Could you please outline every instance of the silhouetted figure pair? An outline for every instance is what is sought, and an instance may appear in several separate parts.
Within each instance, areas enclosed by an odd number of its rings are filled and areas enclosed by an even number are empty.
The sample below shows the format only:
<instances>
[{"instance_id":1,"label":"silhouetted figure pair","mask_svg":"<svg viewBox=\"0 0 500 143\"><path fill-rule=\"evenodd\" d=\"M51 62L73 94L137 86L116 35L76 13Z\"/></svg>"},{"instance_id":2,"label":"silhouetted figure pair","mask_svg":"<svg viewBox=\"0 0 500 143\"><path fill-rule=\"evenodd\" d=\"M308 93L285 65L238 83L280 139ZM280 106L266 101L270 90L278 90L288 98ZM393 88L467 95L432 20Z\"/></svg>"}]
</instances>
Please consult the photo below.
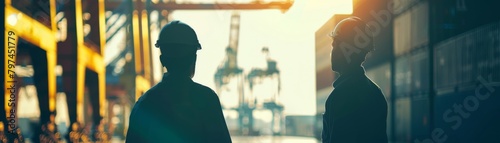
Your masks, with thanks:
<instances>
[{"instance_id":1,"label":"silhouetted figure pair","mask_svg":"<svg viewBox=\"0 0 500 143\"><path fill-rule=\"evenodd\" d=\"M196 55L196 51L201 48L194 30L186 24L179 21L173 21L162 28L156 46L160 48L161 54L160 59L163 66L167 68L168 72L164 74L162 81L153 87L140 97L133 108L130 117L130 122L126 140L127 143L211 143L230 143L231 140L223 114L219 99L215 92L209 88L193 81L192 78L195 72Z\"/></svg>"},{"instance_id":2,"label":"silhouetted figure pair","mask_svg":"<svg viewBox=\"0 0 500 143\"><path fill-rule=\"evenodd\" d=\"M323 128L322 139L323 143L387 143L386 125L387 113L387 103L384 96L379 87L366 76L364 68L360 65L365 61L366 54L374 50L373 39L368 25L360 19L356 17L350 17L339 22L333 31L331 36L333 40L332 44L331 61L332 70L339 73L340 76L333 84L334 89L329 96L325 105L325 112L323 116Z\"/></svg>"},{"instance_id":3,"label":"silhouetted figure pair","mask_svg":"<svg viewBox=\"0 0 500 143\"><path fill-rule=\"evenodd\" d=\"M191 81L195 73L196 51L201 48L194 30L183 22L173 21L165 26L161 31L156 46L160 48L162 54L159 59L167 69L162 81L156 85L139 98L132 111L126 141L128 143L145 143L149 142L160 143L229 143L231 139L223 115L219 99L215 92L207 87ZM352 17L341 21L335 28L331 35L333 40L331 58L332 70L338 72L341 76L333 83L334 89L326 101L326 111L323 117L323 129L322 138L324 143L387 143L386 131L387 103L382 92L376 84L366 77L364 69L361 65L364 61L367 53L374 50L372 36L366 24L358 18Z\"/></svg>"}]
</instances>

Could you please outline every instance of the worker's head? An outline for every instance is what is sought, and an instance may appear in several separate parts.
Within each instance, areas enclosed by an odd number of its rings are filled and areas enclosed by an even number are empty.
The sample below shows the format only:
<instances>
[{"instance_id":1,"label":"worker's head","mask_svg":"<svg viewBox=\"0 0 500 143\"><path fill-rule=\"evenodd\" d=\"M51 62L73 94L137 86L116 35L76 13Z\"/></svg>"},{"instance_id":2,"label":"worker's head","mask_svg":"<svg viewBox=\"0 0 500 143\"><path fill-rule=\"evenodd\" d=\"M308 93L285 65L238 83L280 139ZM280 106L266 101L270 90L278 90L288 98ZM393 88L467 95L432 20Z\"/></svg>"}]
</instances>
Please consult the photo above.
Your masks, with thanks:
<instances>
[{"instance_id":1,"label":"worker's head","mask_svg":"<svg viewBox=\"0 0 500 143\"><path fill-rule=\"evenodd\" d=\"M197 36L194 30L188 25L182 22L178 21L172 21L163 27L159 35L157 43L154 45L159 48L161 52L160 59L163 66L166 67L169 73L181 74L185 74L190 76L194 76L196 59L196 51L201 49Z\"/></svg>"},{"instance_id":2,"label":"worker's head","mask_svg":"<svg viewBox=\"0 0 500 143\"><path fill-rule=\"evenodd\" d=\"M351 17L344 19L338 23L333 31L330 35L333 41L332 44L331 58L332 70L340 72L346 70L353 67L359 67L364 61L366 56L369 52L374 50L373 42L373 38L371 30L367 24L358 17Z\"/></svg>"}]
</instances>

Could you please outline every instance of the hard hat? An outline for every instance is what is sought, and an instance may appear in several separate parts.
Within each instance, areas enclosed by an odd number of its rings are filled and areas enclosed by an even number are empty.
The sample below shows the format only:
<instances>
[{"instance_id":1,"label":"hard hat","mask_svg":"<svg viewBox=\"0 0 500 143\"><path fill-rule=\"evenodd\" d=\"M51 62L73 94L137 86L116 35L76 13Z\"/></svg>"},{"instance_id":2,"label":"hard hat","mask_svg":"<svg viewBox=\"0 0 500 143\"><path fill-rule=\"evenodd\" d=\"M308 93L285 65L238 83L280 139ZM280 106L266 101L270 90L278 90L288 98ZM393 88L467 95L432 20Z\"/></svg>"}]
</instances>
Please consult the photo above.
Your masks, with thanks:
<instances>
[{"instance_id":1,"label":"hard hat","mask_svg":"<svg viewBox=\"0 0 500 143\"><path fill-rule=\"evenodd\" d=\"M194 30L188 25L184 23L177 20L171 22L164 26L161 30L157 41L155 45L155 47L159 48L162 46L170 44L178 44L192 46L196 48L196 50L202 49L201 48L201 46L199 42L196 34Z\"/></svg>"},{"instance_id":2,"label":"hard hat","mask_svg":"<svg viewBox=\"0 0 500 143\"><path fill-rule=\"evenodd\" d=\"M358 17L353 16L344 19L337 23L334 29L330 35L329 36L340 41L347 42L350 44L355 44L352 46L358 46L356 47L367 52L373 51L375 50L373 44L373 35L371 27Z\"/></svg>"}]
</instances>

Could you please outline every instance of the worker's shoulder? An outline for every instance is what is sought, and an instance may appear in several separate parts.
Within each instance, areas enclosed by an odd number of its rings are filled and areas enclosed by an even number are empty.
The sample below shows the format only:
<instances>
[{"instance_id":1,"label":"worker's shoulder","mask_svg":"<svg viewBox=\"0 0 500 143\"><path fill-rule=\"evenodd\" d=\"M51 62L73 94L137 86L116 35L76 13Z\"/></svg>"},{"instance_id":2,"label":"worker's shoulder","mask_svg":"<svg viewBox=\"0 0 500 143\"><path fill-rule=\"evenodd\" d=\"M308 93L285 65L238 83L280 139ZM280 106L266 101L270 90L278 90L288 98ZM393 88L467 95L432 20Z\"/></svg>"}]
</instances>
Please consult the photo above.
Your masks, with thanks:
<instances>
[{"instance_id":1,"label":"worker's shoulder","mask_svg":"<svg viewBox=\"0 0 500 143\"><path fill-rule=\"evenodd\" d=\"M193 91L201 93L199 94L204 94L217 97L217 94L210 88L206 86L196 82L193 82L193 88L194 90Z\"/></svg>"},{"instance_id":2,"label":"worker's shoulder","mask_svg":"<svg viewBox=\"0 0 500 143\"><path fill-rule=\"evenodd\" d=\"M365 75L361 75L363 76L358 76L347 81L346 84L347 85L349 86L364 87L364 88L369 87L375 86L378 87L370 78Z\"/></svg>"},{"instance_id":3,"label":"worker's shoulder","mask_svg":"<svg viewBox=\"0 0 500 143\"><path fill-rule=\"evenodd\" d=\"M143 100L149 96L153 94L161 93L162 92L161 89L163 89L159 87L159 84L157 84L155 85L142 94L142 96L138 99L140 100L142 100L140 99L144 97L144 98Z\"/></svg>"},{"instance_id":4,"label":"worker's shoulder","mask_svg":"<svg viewBox=\"0 0 500 143\"><path fill-rule=\"evenodd\" d=\"M154 94L158 94L162 92L161 89L163 89L159 87L158 88L159 84L157 84L155 85L145 92L137 99L136 104L141 104L141 103L149 101L148 99L152 97L149 96L152 96Z\"/></svg>"},{"instance_id":5,"label":"worker's shoulder","mask_svg":"<svg viewBox=\"0 0 500 143\"><path fill-rule=\"evenodd\" d=\"M351 94L355 94L368 93L366 92L372 93L376 92L376 93L380 92L380 90L379 86L366 76L361 76L357 77L351 78L344 82L333 90L337 92L338 93L345 93L350 95Z\"/></svg>"}]
</instances>

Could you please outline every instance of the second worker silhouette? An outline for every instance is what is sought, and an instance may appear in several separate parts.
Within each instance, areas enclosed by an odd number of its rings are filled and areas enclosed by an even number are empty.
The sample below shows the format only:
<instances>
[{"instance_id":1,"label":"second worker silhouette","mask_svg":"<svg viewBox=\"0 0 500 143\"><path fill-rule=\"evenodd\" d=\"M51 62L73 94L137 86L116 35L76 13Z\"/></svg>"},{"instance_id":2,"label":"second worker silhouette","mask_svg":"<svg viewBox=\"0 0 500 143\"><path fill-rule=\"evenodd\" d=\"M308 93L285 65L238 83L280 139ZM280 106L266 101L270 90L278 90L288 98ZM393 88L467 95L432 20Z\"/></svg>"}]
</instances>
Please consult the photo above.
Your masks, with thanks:
<instances>
[{"instance_id":1,"label":"second worker silhouette","mask_svg":"<svg viewBox=\"0 0 500 143\"><path fill-rule=\"evenodd\" d=\"M379 87L368 78L365 74L365 70L361 65L365 60L366 54L374 50L372 34L367 24L357 17L350 17L339 22L333 31L331 36L333 40L332 44L331 61L332 70L340 74L340 76L333 84L334 89L329 96L325 105L325 112L323 116L323 128L322 139L323 143L387 143L386 125L387 113L387 103Z\"/></svg>"}]
</instances>

